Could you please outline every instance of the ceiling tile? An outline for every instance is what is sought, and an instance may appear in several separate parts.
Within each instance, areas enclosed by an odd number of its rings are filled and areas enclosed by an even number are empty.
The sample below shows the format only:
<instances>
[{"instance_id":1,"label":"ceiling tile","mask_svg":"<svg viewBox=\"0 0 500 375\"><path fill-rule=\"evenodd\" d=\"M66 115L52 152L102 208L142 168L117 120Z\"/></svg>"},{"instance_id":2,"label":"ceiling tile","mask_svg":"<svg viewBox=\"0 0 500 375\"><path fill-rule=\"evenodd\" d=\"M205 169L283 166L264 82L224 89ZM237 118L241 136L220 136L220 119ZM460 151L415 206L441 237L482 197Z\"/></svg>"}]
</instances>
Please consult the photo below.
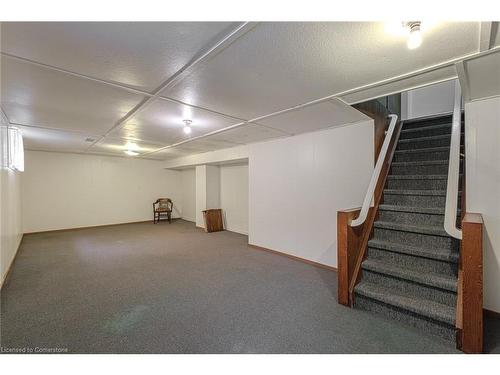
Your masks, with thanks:
<instances>
[{"instance_id":1,"label":"ceiling tile","mask_svg":"<svg viewBox=\"0 0 500 375\"><path fill-rule=\"evenodd\" d=\"M95 136L82 133L70 132L32 127L20 126L14 126L22 131L23 138L23 142L26 149L54 151L69 152L84 152L89 147L92 139L96 139Z\"/></svg>"},{"instance_id":2,"label":"ceiling tile","mask_svg":"<svg viewBox=\"0 0 500 375\"><path fill-rule=\"evenodd\" d=\"M214 43L236 25L228 22L11 22L2 24L2 36L1 51L94 77L117 82L133 87L149 91L155 88L181 68L208 45Z\"/></svg>"},{"instance_id":3,"label":"ceiling tile","mask_svg":"<svg viewBox=\"0 0 500 375\"><path fill-rule=\"evenodd\" d=\"M110 136L130 139L134 139L158 143L165 145L169 145L193 137L205 134L240 122L240 120L226 117L218 114L177 103L163 100L157 100L140 112L123 126L110 133ZM191 135L186 135L183 131L184 124L183 119L190 119L192 131Z\"/></svg>"},{"instance_id":4,"label":"ceiling tile","mask_svg":"<svg viewBox=\"0 0 500 375\"><path fill-rule=\"evenodd\" d=\"M75 130L87 132L94 134L103 134L117 121L142 100L143 96L130 93L119 89L63 74L6 58L1 58L1 104L11 122L27 125L31 125L68 130Z\"/></svg>"},{"instance_id":5,"label":"ceiling tile","mask_svg":"<svg viewBox=\"0 0 500 375\"><path fill-rule=\"evenodd\" d=\"M154 151L161 148L161 145L149 143L141 142L130 141L122 139L118 139L107 137L94 144L91 148L87 149L89 153L104 153L125 156L125 151L129 149L137 152L141 154L149 152Z\"/></svg>"},{"instance_id":6,"label":"ceiling tile","mask_svg":"<svg viewBox=\"0 0 500 375\"><path fill-rule=\"evenodd\" d=\"M250 119L364 85L427 67L454 58L477 52L479 33L479 23L437 23L424 32L422 46L415 50L409 50L406 45L406 36L390 34L384 22L263 22L197 69L174 87L164 91L164 95L242 118Z\"/></svg>"},{"instance_id":7,"label":"ceiling tile","mask_svg":"<svg viewBox=\"0 0 500 375\"><path fill-rule=\"evenodd\" d=\"M292 134L298 134L337 126L368 119L367 116L348 105L337 99L330 100L275 116L266 119L260 120L260 123L286 132Z\"/></svg>"},{"instance_id":8,"label":"ceiling tile","mask_svg":"<svg viewBox=\"0 0 500 375\"><path fill-rule=\"evenodd\" d=\"M207 139L214 140L232 142L240 144L246 144L281 137L290 135L281 131L264 126L252 123L244 125L207 137Z\"/></svg>"}]
</instances>

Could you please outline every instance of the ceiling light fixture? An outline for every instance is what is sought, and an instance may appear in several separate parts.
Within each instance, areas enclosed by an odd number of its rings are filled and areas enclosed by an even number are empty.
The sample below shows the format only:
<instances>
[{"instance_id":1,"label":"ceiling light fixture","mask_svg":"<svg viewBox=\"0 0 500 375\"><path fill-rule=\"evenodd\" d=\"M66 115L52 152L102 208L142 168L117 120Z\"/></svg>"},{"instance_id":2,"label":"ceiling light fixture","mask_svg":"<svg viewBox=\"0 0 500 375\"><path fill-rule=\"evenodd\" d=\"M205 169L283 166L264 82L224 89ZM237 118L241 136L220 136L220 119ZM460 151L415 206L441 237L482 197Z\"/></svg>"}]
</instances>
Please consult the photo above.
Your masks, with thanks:
<instances>
[{"instance_id":1,"label":"ceiling light fixture","mask_svg":"<svg viewBox=\"0 0 500 375\"><path fill-rule=\"evenodd\" d=\"M409 28L409 34L407 42L407 47L410 49L415 49L419 47L421 45L422 41L421 26L421 22L419 21L413 21L404 23L405 27Z\"/></svg>"},{"instance_id":2,"label":"ceiling light fixture","mask_svg":"<svg viewBox=\"0 0 500 375\"><path fill-rule=\"evenodd\" d=\"M185 125L183 129L184 133L188 135L191 134L192 130L191 126L190 126L192 122L191 120L185 119L183 121Z\"/></svg>"},{"instance_id":3,"label":"ceiling light fixture","mask_svg":"<svg viewBox=\"0 0 500 375\"><path fill-rule=\"evenodd\" d=\"M130 156L135 156L139 155L139 152L135 151L140 149L139 148L137 144L133 142L128 141L125 146L126 148L126 150L124 150L125 153Z\"/></svg>"}]
</instances>

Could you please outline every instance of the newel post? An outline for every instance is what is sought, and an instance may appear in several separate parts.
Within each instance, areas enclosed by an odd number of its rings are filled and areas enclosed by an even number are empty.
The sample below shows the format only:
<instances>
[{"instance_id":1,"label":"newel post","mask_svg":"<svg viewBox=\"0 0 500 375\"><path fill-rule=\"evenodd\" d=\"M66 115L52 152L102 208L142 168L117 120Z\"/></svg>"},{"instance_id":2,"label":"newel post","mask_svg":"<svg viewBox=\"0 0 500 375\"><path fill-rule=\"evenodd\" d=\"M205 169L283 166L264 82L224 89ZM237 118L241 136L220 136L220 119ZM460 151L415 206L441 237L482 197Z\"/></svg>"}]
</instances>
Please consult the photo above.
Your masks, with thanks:
<instances>
[{"instance_id":1,"label":"newel post","mask_svg":"<svg viewBox=\"0 0 500 375\"><path fill-rule=\"evenodd\" d=\"M354 219L359 215L360 209L354 209L339 211L337 213L337 261L338 283L338 303L346 306L350 306L349 289L350 281L352 277L352 273L354 266L355 255L352 250L358 247L358 240L354 229L350 225L353 219Z\"/></svg>"},{"instance_id":2,"label":"newel post","mask_svg":"<svg viewBox=\"0 0 500 375\"><path fill-rule=\"evenodd\" d=\"M481 214L466 213L462 221L462 237L460 257L461 286L459 284L459 301L461 300L462 308L460 320L461 328L459 331L459 344L465 353L482 353L483 349L483 220Z\"/></svg>"}]
</instances>

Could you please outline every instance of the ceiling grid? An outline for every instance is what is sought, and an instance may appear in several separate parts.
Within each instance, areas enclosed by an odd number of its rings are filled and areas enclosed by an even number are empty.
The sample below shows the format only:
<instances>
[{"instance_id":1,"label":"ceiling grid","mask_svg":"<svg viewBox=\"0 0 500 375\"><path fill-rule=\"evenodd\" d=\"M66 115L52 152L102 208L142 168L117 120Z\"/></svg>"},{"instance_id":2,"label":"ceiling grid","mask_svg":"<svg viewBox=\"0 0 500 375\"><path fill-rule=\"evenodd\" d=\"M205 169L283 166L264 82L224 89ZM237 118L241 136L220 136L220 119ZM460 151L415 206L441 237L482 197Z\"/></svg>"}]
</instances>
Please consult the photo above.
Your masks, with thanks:
<instances>
[{"instance_id":1,"label":"ceiling grid","mask_svg":"<svg viewBox=\"0 0 500 375\"><path fill-rule=\"evenodd\" d=\"M43 23L3 23L0 57L2 73L1 106L12 124L22 129L28 148L54 151L105 154L124 156L126 142L137 143L141 157L163 159L185 154L202 152L307 132L358 121L364 118L350 104L410 88L456 78L455 62L472 59L466 66L473 72L481 70L480 57L493 54L483 65L494 66L499 46L491 31L499 28L477 22L459 23L441 23L424 35L424 42L418 51L407 51L404 37L389 34L381 22L279 23L272 22L254 23ZM182 132L182 119L193 119L193 132L189 137ZM481 95L479 88L473 87L475 98ZM497 90L490 81L487 93Z\"/></svg>"}]
</instances>

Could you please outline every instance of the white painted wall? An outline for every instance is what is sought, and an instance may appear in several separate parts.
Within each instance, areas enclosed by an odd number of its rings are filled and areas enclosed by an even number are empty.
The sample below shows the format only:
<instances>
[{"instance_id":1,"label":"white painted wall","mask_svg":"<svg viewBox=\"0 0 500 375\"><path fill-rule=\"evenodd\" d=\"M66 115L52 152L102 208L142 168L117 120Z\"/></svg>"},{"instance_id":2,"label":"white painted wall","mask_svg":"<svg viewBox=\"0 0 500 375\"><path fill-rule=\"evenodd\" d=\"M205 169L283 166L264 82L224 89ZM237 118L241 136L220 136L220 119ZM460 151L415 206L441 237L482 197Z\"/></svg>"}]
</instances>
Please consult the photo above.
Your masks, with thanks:
<instances>
[{"instance_id":1,"label":"white painted wall","mask_svg":"<svg viewBox=\"0 0 500 375\"><path fill-rule=\"evenodd\" d=\"M218 166L206 165L206 209L215 209L220 208L220 169Z\"/></svg>"},{"instance_id":2,"label":"white painted wall","mask_svg":"<svg viewBox=\"0 0 500 375\"><path fill-rule=\"evenodd\" d=\"M195 187L196 197L195 201L196 213L195 220L197 228L198 227L204 228L204 220L203 216L202 211L206 209L206 165L196 166L195 173L196 183Z\"/></svg>"},{"instance_id":3,"label":"white painted wall","mask_svg":"<svg viewBox=\"0 0 500 375\"><path fill-rule=\"evenodd\" d=\"M453 111L453 107L455 80L452 80L408 91L402 93L401 104L401 114L403 120L451 112Z\"/></svg>"},{"instance_id":4,"label":"white painted wall","mask_svg":"<svg viewBox=\"0 0 500 375\"><path fill-rule=\"evenodd\" d=\"M195 168L190 168L181 171L182 189L182 218L189 221L196 222L196 177Z\"/></svg>"},{"instance_id":5,"label":"white painted wall","mask_svg":"<svg viewBox=\"0 0 500 375\"><path fill-rule=\"evenodd\" d=\"M204 228L205 225L202 211L207 209L220 208L220 171L218 166L205 165L196 166L196 226Z\"/></svg>"},{"instance_id":6,"label":"white painted wall","mask_svg":"<svg viewBox=\"0 0 500 375\"><path fill-rule=\"evenodd\" d=\"M367 120L352 125L261 143L249 145L249 243L275 250L331 266L337 267L337 240L336 235L337 225L336 218L338 210L361 206L373 170L374 138L373 120Z\"/></svg>"},{"instance_id":7,"label":"white painted wall","mask_svg":"<svg viewBox=\"0 0 500 375\"><path fill-rule=\"evenodd\" d=\"M484 265L484 307L500 313L500 294L499 290L500 282L500 149L499 145L500 139L500 97L489 99L466 104L465 116L466 126L466 174L467 182L466 189L467 211L481 213L485 224L483 261Z\"/></svg>"},{"instance_id":8,"label":"white painted wall","mask_svg":"<svg viewBox=\"0 0 500 375\"><path fill-rule=\"evenodd\" d=\"M49 152L27 151L25 155L25 169L22 187L24 232L31 232L141 221L152 219L152 202L160 197L170 197L174 204L173 217L179 217L182 211L181 172L162 169L164 162L139 159Z\"/></svg>"},{"instance_id":9,"label":"white painted wall","mask_svg":"<svg viewBox=\"0 0 500 375\"><path fill-rule=\"evenodd\" d=\"M227 230L243 234L248 234L248 190L249 186L248 171L248 164L243 165L224 165L220 166L220 197L221 207L223 211L225 222L225 228Z\"/></svg>"},{"instance_id":10,"label":"white painted wall","mask_svg":"<svg viewBox=\"0 0 500 375\"><path fill-rule=\"evenodd\" d=\"M17 252L23 235L22 226L21 193L21 179L22 173L5 168L0 167L0 286L3 285L4 280L11 264ZM4 158L7 155L2 151L6 150L7 135L6 126L2 126L0 134L0 144L1 148L0 157L0 166L4 166Z\"/></svg>"},{"instance_id":11,"label":"white painted wall","mask_svg":"<svg viewBox=\"0 0 500 375\"><path fill-rule=\"evenodd\" d=\"M22 228L21 191L21 172L11 170L7 168L8 162L8 147L7 122L2 116L0 130L0 286L3 285L4 280L18 250L23 234Z\"/></svg>"}]
</instances>

